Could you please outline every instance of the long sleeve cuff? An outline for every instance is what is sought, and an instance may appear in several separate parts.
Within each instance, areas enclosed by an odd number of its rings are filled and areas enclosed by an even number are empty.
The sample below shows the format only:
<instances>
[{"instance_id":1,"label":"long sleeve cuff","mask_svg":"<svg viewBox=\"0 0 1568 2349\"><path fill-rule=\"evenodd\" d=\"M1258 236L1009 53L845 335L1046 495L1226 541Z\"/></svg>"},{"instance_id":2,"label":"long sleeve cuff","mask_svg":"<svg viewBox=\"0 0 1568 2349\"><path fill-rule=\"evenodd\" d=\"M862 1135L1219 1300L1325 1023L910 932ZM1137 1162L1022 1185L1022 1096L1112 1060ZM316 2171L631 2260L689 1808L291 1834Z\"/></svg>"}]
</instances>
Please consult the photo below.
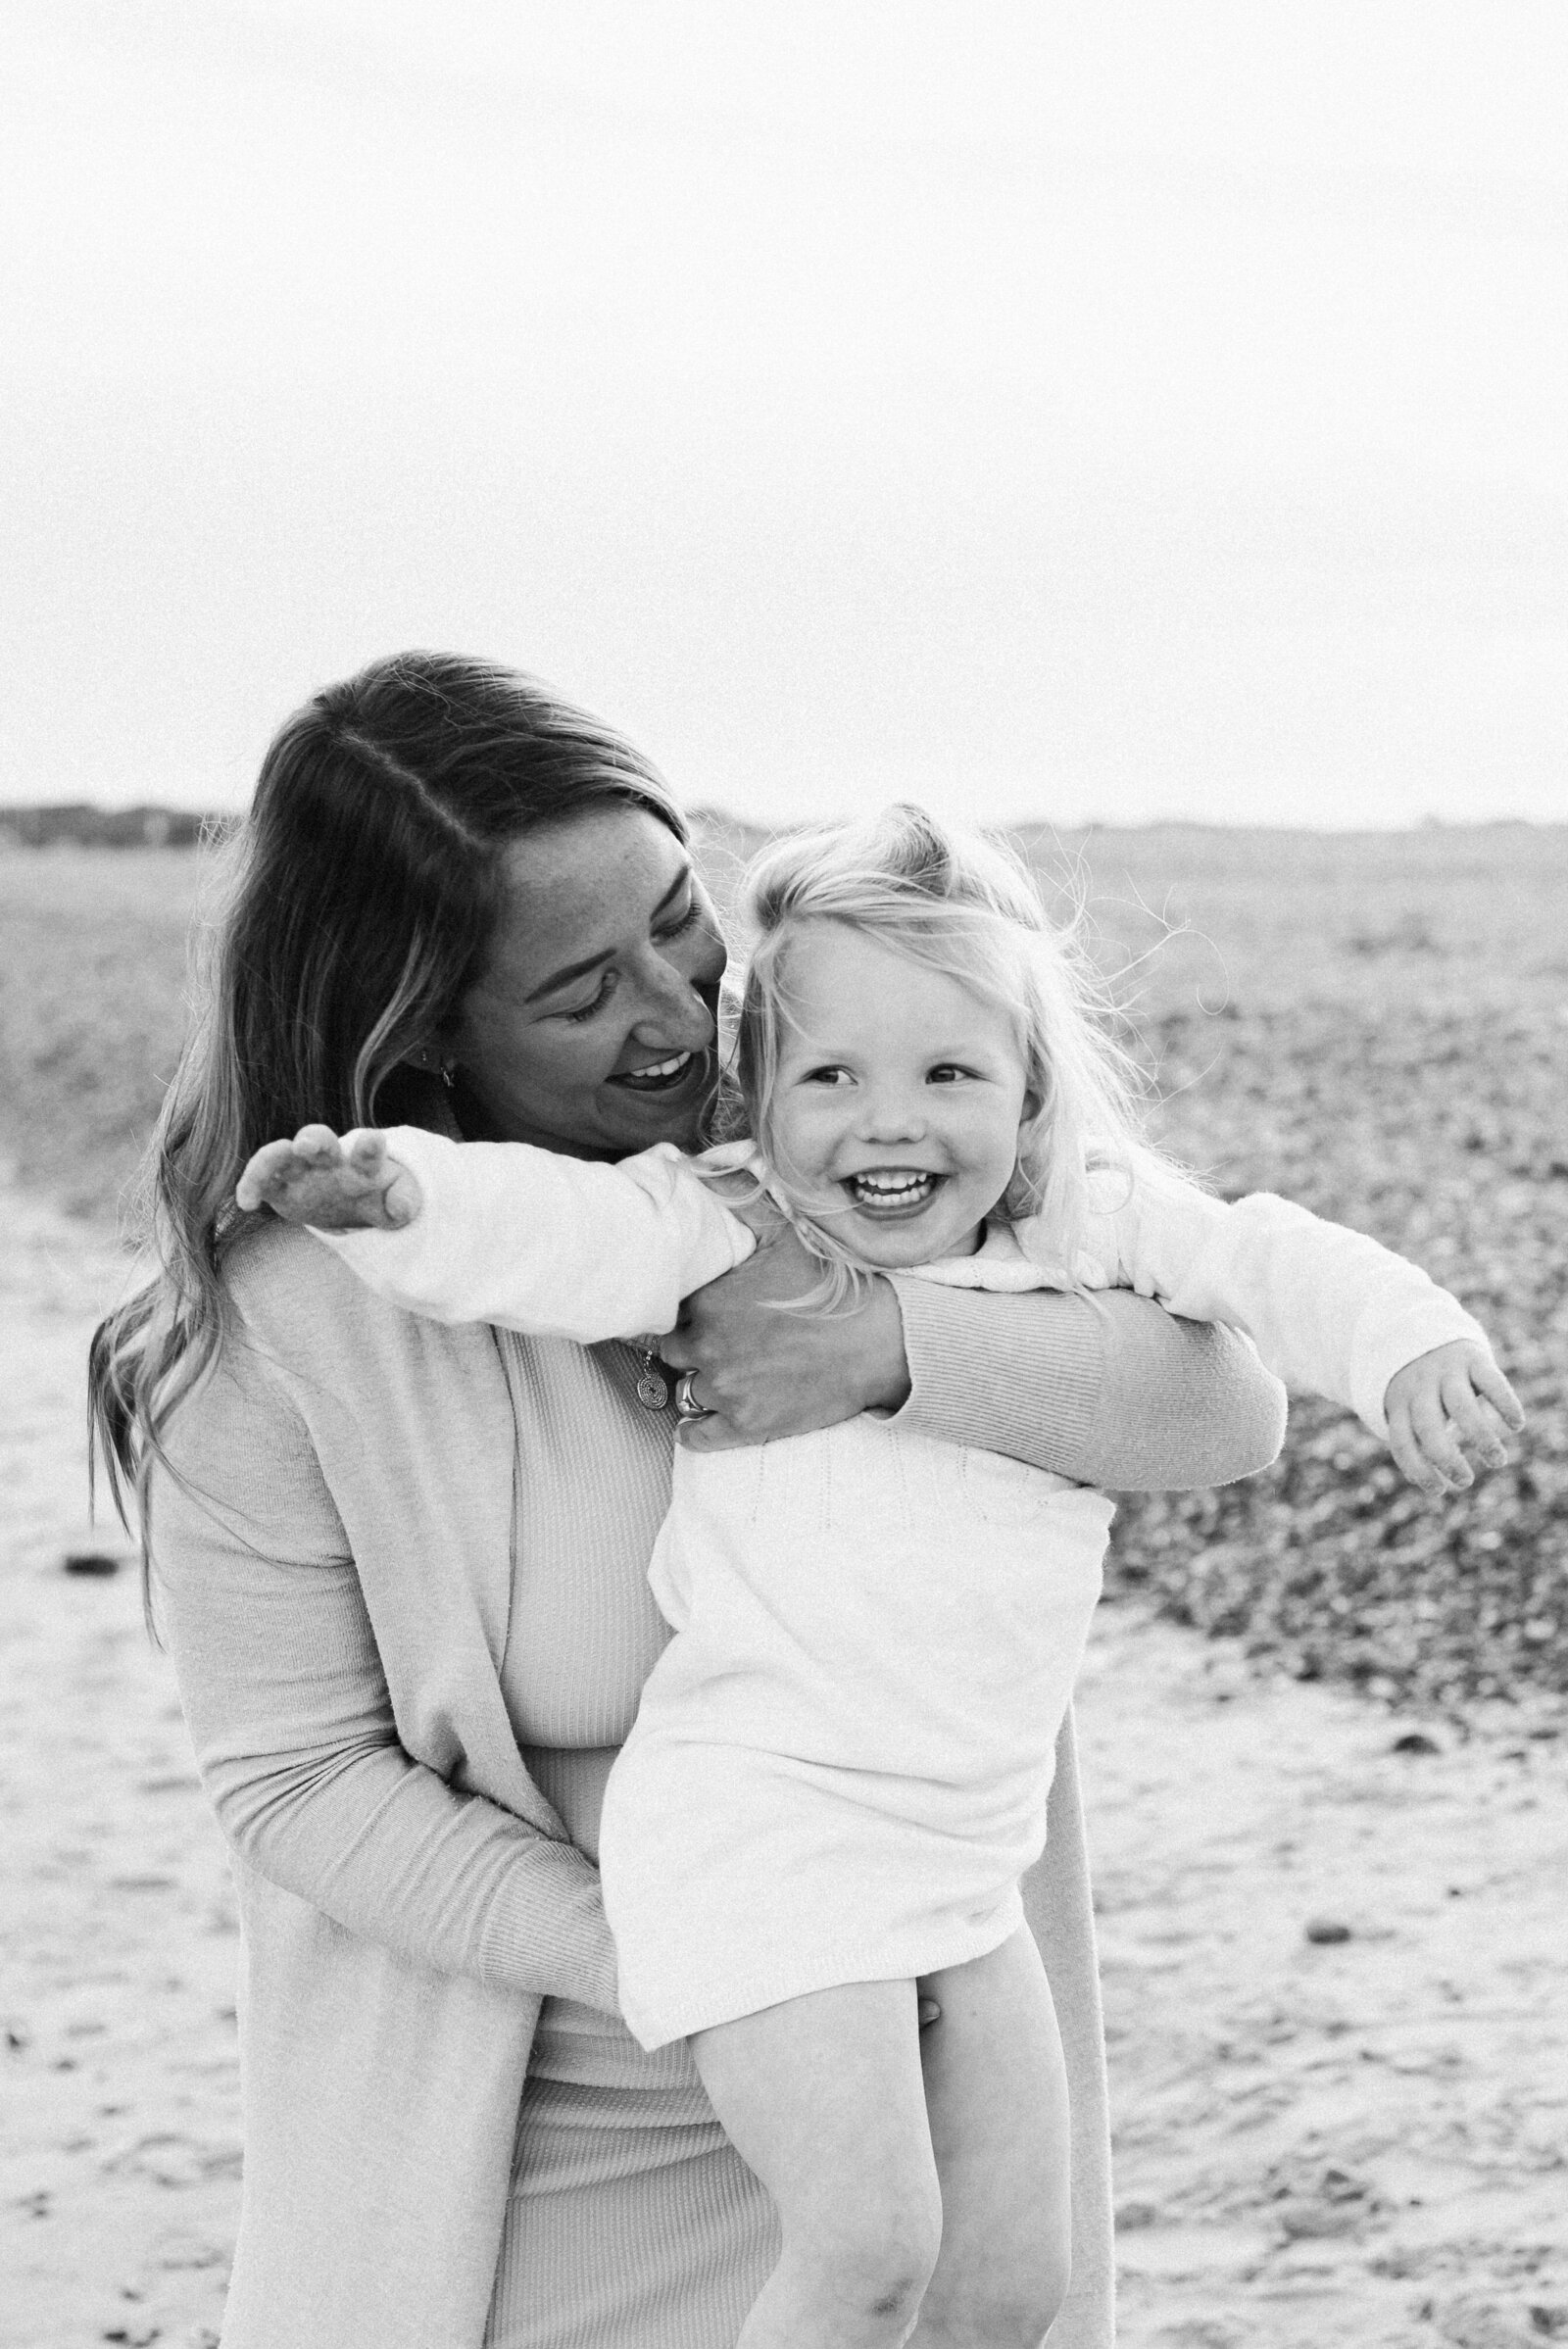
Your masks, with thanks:
<instances>
[{"instance_id":1,"label":"long sleeve cuff","mask_svg":"<svg viewBox=\"0 0 1568 2349\"><path fill-rule=\"evenodd\" d=\"M548 1845L539 1857L548 1863L505 1882L484 1924L479 1952L480 1976L509 1990L525 1989L567 1998L618 2017L617 1959L604 1908L598 1870L572 1845Z\"/></svg>"}]
</instances>

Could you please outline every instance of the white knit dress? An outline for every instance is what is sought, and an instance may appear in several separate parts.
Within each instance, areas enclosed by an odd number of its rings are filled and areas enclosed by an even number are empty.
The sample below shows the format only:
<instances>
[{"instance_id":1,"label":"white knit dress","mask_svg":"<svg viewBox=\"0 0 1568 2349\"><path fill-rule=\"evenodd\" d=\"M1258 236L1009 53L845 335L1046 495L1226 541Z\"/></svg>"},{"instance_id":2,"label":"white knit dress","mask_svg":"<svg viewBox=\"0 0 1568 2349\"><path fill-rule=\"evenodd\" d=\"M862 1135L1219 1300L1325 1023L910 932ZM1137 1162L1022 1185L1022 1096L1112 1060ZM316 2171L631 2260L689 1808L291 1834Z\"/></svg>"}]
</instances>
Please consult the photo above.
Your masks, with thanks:
<instances>
[{"instance_id":1,"label":"white knit dress","mask_svg":"<svg viewBox=\"0 0 1568 2349\"><path fill-rule=\"evenodd\" d=\"M655 1596L676 1634L645 1684L635 1726L611 1775L600 1826L600 1861L625 2022L647 2048L837 1982L922 1976L986 1954L1021 1923L1018 1879L1042 1851L1054 1751L1098 1596L1112 1506L1104 1495L998 1454L942 1444L870 1416L758 1447L677 1451L672 1503L649 1569ZM357 1272L395 1303L450 1321L478 1320L589 1342L672 1328L681 1297L742 1261L755 1244L688 1161L666 1145L612 1168L512 1145L464 1146L398 1128L388 1142L422 1185L423 1212L401 1232L324 1236ZM977 1254L921 1268L927 1278L984 1288L1130 1285L1192 1317L1245 1327L1278 1374L1354 1406L1381 1433L1383 1393L1394 1370L1435 1345L1481 1331L1427 1276L1367 1240L1270 1198L1226 1206L1178 1183L1108 1179L1086 1252L1067 1274L1034 1229L990 1228Z\"/></svg>"}]
</instances>

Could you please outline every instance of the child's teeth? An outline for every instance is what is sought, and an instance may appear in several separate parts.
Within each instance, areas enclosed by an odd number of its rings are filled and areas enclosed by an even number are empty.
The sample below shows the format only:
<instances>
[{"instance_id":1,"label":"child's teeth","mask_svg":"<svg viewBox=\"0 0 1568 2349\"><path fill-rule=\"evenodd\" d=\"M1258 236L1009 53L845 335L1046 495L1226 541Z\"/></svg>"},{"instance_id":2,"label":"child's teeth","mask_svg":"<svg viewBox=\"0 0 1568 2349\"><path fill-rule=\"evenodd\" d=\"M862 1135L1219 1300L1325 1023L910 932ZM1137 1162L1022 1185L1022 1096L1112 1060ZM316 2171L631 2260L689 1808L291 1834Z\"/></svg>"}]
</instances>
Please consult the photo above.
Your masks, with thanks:
<instances>
[{"instance_id":1,"label":"child's teeth","mask_svg":"<svg viewBox=\"0 0 1568 2349\"><path fill-rule=\"evenodd\" d=\"M928 1187L933 1178L926 1172L896 1176L858 1175L854 1180L858 1189L864 1193L889 1199L909 1197Z\"/></svg>"}]
</instances>

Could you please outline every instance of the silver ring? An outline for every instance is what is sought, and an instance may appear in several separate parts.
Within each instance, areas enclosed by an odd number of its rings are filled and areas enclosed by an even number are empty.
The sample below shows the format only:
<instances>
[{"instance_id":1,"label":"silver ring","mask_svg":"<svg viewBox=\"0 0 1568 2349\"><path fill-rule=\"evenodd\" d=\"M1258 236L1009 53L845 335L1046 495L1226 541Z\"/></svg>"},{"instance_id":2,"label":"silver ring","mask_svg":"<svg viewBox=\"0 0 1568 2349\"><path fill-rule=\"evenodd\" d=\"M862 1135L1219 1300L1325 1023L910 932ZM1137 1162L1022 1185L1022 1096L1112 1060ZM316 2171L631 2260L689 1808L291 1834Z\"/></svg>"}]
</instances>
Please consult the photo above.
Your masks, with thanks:
<instances>
[{"instance_id":1,"label":"silver ring","mask_svg":"<svg viewBox=\"0 0 1568 2349\"><path fill-rule=\"evenodd\" d=\"M693 1394L693 1383L696 1373L691 1369L680 1373L675 1386L675 1405L677 1418L683 1423L698 1421L712 1415L710 1411L696 1403Z\"/></svg>"}]
</instances>

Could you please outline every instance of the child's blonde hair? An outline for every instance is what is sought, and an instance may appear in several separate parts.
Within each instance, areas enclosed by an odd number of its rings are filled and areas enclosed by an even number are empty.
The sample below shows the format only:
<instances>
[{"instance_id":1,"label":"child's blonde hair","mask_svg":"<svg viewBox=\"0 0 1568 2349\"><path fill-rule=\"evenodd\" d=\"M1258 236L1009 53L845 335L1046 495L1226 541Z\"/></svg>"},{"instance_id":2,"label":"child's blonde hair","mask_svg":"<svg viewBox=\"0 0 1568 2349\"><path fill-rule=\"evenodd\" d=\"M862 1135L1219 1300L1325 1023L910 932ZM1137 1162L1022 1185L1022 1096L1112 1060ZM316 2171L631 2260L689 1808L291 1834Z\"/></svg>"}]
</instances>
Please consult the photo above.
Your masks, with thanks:
<instances>
[{"instance_id":1,"label":"child's blonde hair","mask_svg":"<svg viewBox=\"0 0 1568 2349\"><path fill-rule=\"evenodd\" d=\"M1138 1065L1111 1033L1113 1005L1081 939L1081 910L1062 928L1053 925L1029 870L1008 850L978 835L950 830L917 805L898 802L871 817L787 836L760 854L746 873L738 908L754 936L739 1020L736 1069L748 1130L788 1202L790 1171L775 1148L773 1106L783 1033L793 1023L787 959L800 923L820 918L840 922L954 979L1005 1013L1013 1027L1025 1077L1026 1110L1013 1176L994 1213L1011 1223L1039 1217L1053 1252L1071 1278L1090 1207L1090 1170L1149 1159L1136 1105L1145 1087ZM859 1260L833 1235L804 1216L791 1221L834 1275L822 1295L836 1302L850 1291Z\"/></svg>"}]
</instances>

